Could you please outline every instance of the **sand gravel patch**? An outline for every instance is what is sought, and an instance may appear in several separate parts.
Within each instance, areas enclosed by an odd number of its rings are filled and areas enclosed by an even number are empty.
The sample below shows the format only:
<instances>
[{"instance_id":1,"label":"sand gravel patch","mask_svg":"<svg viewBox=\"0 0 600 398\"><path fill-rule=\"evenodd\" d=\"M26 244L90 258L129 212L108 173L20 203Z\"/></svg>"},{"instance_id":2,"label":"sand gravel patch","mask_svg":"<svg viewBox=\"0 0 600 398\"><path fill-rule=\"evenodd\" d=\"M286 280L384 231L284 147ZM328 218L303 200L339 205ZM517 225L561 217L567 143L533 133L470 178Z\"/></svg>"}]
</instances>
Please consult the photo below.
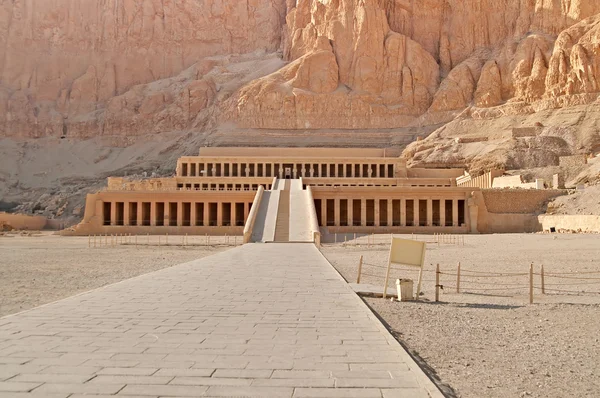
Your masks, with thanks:
<instances>
[{"instance_id":1,"label":"sand gravel patch","mask_svg":"<svg viewBox=\"0 0 600 398\"><path fill-rule=\"evenodd\" d=\"M463 278L463 294L456 294L452 288L446 288L442 294L442 303L434 303L434 273L426 272L423 301L419 303L401 303L375 298L365 298L366 303L387 322L395 335L437 375L449 396L468 397L597 397L600 390L600 335L600 235L572 235L512 234L499 235L468 236L464 246L430 244L426 259L427 270L433 271L436 263L441 263L442 271L455 272L459 260L463 268L475 271L517 274L527 272L529 263L534 261L536 272L543 263L546 272L562 273L566 276L598 279L546 279L547 288L566 290L570 293L552 292L542 296L539 287L539 276L536 275L535 304L528 305L528 276L513 276L493 278L479 277ZM386 245L372 247L328 245L323 248L323 253L346 279L355 282L358 258L362 253L366 263L373 264L364 268L362 282L381 285L384 268L378 268L386 263L387 255ZM441 283L452 287L456 284L454 275L442 275ZM416 278L416 274L396 269L394 277L406 276ZM432 241L432 237L420 237Z\"/></svg>"},{"instance_id":2,"label":"sand gravel patch","mask_svg":"<svg viewBox=\"0 0 600 398\"><path fill-rule=\"evenodd\" d=\"M225 250L227 247L176 247L138 246L119 246L115 248L102 248L88 249L88 237L63 237L45 233L32 236L8 235L0 236L0 316L11 314L136 276L197 259ZM171 243L179 242L180 237L171 237Z\"/></svg>"}]
</instances>

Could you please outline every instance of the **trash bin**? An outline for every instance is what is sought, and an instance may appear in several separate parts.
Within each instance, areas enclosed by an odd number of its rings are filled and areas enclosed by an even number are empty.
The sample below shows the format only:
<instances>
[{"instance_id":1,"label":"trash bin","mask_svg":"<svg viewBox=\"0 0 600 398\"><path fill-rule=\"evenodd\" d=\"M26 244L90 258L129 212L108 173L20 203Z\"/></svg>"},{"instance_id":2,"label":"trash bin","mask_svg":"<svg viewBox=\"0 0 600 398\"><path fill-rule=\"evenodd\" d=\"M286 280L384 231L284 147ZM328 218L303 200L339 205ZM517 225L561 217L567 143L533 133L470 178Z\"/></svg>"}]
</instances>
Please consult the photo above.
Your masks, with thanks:
<instances>
[{"instance_id":1,"label":"trash bin","mask_svg":"<svg viewBox=\"0 0 600 398\"><path fill-rule=\"evenodd\" d=\"M397 287L398 295L398 301L409 301L414 300L413 283L413 279L397 279L396 283Z\"/></svg>"}]
</instances>

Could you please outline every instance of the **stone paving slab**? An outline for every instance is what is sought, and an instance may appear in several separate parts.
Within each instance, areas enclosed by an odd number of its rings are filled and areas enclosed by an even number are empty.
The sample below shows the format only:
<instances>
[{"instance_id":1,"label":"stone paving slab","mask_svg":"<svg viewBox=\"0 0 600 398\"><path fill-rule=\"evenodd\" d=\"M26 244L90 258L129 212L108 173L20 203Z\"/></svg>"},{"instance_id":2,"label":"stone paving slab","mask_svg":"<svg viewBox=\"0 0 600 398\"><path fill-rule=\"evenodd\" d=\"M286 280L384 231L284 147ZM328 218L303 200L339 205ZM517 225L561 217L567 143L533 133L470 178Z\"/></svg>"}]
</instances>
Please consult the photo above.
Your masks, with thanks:
<instances>
[{"instance_id":1,"label":"stone paving slab","mask_svg":"<svg viewBox=\"0 0 600 398\"><path fill-rule=\"evenodd\" d=\"M141 276L25 312L0 319L0 397L56 397L73 398L81 396L172 397L443 397L439 391L312 244L250 244L195 261Z\"/></svg>"}]
</instances>

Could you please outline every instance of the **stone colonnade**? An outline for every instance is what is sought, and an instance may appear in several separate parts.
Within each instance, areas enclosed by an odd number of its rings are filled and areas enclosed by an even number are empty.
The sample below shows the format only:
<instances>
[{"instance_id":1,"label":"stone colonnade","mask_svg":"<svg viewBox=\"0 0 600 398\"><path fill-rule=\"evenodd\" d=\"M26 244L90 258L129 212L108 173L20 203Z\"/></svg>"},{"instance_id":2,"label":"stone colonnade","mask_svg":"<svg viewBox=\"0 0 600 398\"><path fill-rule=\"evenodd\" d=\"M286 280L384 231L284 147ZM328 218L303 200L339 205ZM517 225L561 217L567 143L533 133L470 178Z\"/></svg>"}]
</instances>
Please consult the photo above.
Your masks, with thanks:
<instances>
[{"instance_id":1,"label":"stone colonnade","mask_svg":"<svg viewBox=\"0 0 600 398\"><path fill-rule=\"evenodd\" d=\"M255 184L233 183L179 183L177 187L179 191L180 190L191 190L214 191L257 191L258 187L262 185L265 189L270 190L272 186L269 184Z\"/></svg>"},{"instance_id":2,"label":"stone colonnade","mask_svg":"<svg viewBox=\"0 0 600 398\"><path fill-rule=\"evenodd\" d=\"M252 203L247 201L194 201L179 200L175 201L102 201L102 218L104 226L150 226L154 227L167 226L185 227L206 226L244 226L250 210Z\"/></svg>"},{"instance_id":3,"label":"stone colonnade","mask_svg":"<svg viewBox=\"0 0 600 398\"><path fill-rule=\"evenodd\" d=\"M207 161L201 162L181 161L177 173L178 177L259 177L298 178L302 177L345 178L395 178L394 163L376 163L372 162L366 163L361 162L325 163L319 162L315 163L299 162L225 162Z\"/></svg>"},{"instance_id":4,"label":"stone colonnade","mask_svg":"<svg viewBox=\"0 0 600 398\"><path fill-rule=\"evenodd\" d=\"M390 198L380 199L352 198L325 198L315 199L315 206L320 226L327 226L342 227L346 226L375 227L405 227L409 226L436 227L459 227L466 223L466 201L462 199L441 199L409 197L397 199Z\"/></svg>"}]
</instances>

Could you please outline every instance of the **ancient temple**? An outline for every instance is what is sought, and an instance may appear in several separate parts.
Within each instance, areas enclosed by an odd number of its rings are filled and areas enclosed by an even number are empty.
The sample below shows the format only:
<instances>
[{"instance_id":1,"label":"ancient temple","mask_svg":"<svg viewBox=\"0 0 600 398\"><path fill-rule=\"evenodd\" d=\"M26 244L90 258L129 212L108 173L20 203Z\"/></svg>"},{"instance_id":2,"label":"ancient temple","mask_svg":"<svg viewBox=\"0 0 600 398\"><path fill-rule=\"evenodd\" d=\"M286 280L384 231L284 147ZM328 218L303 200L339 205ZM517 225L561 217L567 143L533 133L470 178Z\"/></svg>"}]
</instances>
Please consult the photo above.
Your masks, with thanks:
<instances>
[{"instance_id":1,"label":"ancient temple","mask_svg":"<svg viewBox=\"0 0 600 398\"><path fill-rule=\"evenodd\" d=\"M492 179L502 174L494 171L475 179L467 178L463 169L408 168L405 160L382 149L294 148L255 148L220 147L200 149L198 156L187 156L179 159L174 177L133 180L109 177L107 189L88 195L84 220L71 232L75 234L175 234L244 235L246 241L314 241L323 233L463 233L523 231L535 229L531 211L519 208L521 202L531 196L520 194L507 199L501 196L507 192L491 190ZM495 211L489 211L487 204L491 205Z\"/></svg>"}]
</instances>

